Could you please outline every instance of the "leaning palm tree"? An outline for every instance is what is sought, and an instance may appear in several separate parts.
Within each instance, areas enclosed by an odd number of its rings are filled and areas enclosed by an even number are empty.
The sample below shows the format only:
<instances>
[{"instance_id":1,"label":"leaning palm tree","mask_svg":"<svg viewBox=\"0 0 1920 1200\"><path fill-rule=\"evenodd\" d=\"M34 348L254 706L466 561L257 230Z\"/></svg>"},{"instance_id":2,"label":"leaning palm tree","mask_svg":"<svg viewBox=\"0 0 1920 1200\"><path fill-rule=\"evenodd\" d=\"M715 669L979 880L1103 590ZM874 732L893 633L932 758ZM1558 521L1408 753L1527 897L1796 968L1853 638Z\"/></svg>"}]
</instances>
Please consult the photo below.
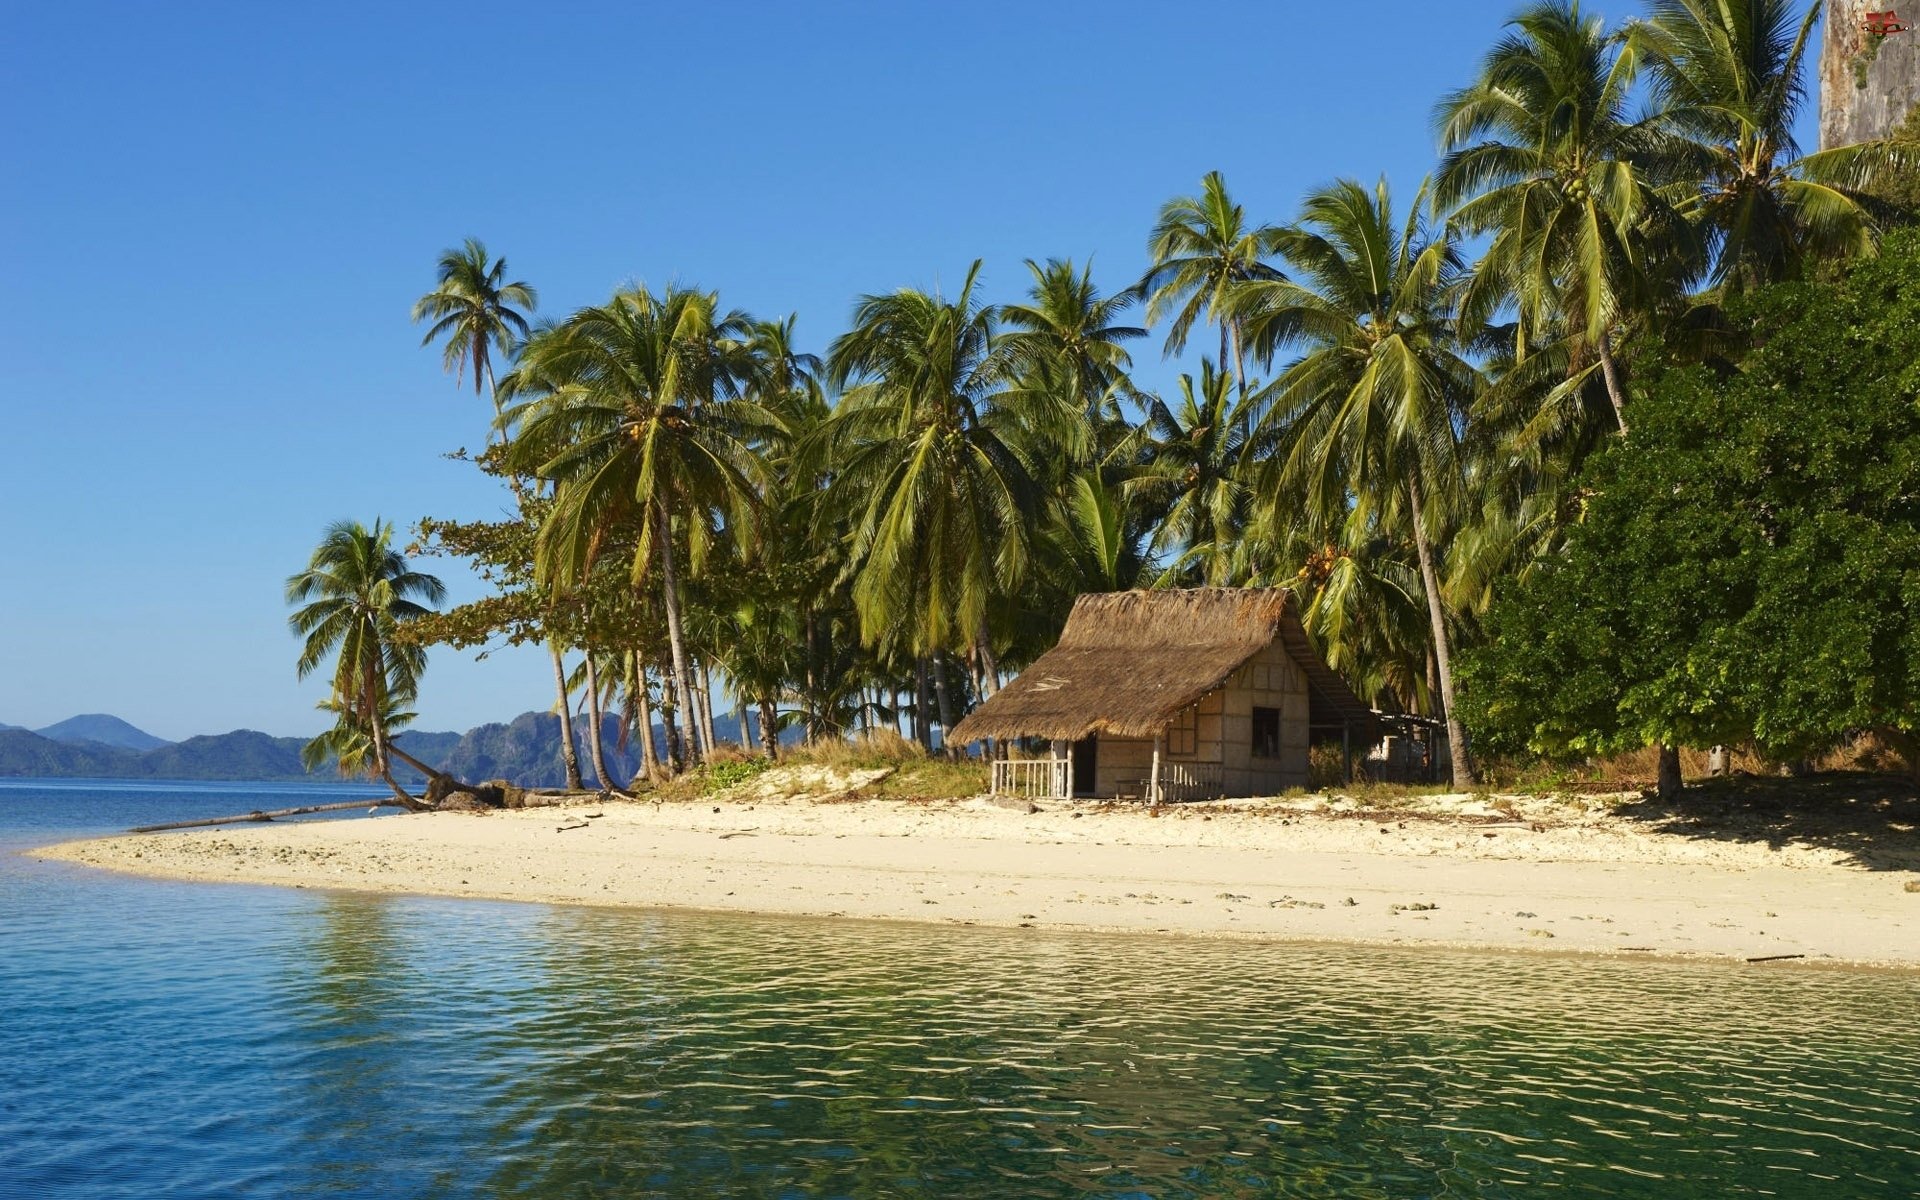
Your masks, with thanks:
<instances>
[{"instance_id":1,"label":"leaning palm tree","mask_svg":"<svg viewBox=\"0 0 1920 1200\"><path fill-rule=\"evenodd\" d=\"M1038 497L1028 465L1007 438L1008 413L1001 405L1014 362L996 340L994 313L976 300L977 260L952 300L915 290L863 297L856 309L853 328L833 343L828 358L828 381L846 390L841 405L816 433L809 459L831 473L830 496L821 516L846 528L853 600L865 644L932 658L945 726L954 719L941 654L992 655L986 626L990 605L1012 592L1025 576ZM1080 419L1070 401L1061 400L1050 410L1061 423Z\"/></svg>"},{"instance_id":2,"label":"leaning palm tree","mask_svg":"<svg viewBox=\"0 0 1920 1200\"><path fill-rule=\"evenodd\" d=\"M1233 202L1219 171L1203 176L1201 195L1175 198L1163 205L1150 235L1148 250L1152 265L1135 289L1146 301L1149 326L1171 315L1165 346L1168 355L1182 352L1194 326L1203 318L1218 325L1220 338L1218 364L1234 363L1236 385L1244 391L1246 382L1241 331L1230 315L1228 300L1235 286L1246 281L1278 278L1278 272L1264 260L1272 251L1273 226L1249 227L1242 206Z\"/></svg>"},{"instance_id":3,"label":"leaning palm tree","mask_svg":"<svg viewBox=\"0 0 1920 1200\"><path fill-rule=\"evenodd\" d=\"M1483 60L1477 80L1442 100L1435 115L1444 155L1433 189L1434 204L1462 234L1492 238L1465 294L1468 319L1484 319L1503 304L1516 310L1513 357L1522 365L1540 344L1564 338L1572 345L1570 388L1598 367L1620 431L1626 430L1625 396L1614 354L1619 335L1683 285L1696 260L1682 235L1685 227L1657 190L1673 167L1661 137L1627 111L1639 60L1595 18L1584 17L1576 0L1546 0L1524 10Z\"/></svg>"},{"instance_id":4,"label":"leaning palm tree","mask_svg":"<svg viewBox=\"0 0 1920 1200\"><path fill-rule=\"evenodd\" d=\"M1458 255L1446 237L1429 237L1419 221L1425 186L1403 225L1396 223L1385 179L1372 190L1346 179L1308 195L1300 221L1282 232L1275 242L1297 278L1246 284L1236 299L1251 350L1264 360L1286 352L1297 353L1269 386L1270 403L1256 436L1271 447L1273 479L1266 496L1274 504L1296 504L1307 519L1328 528L1359 506L1379 524L1406 528L1417 552L1457 783L1471 783L1474 775L1454 701L1450 640L1434 541L1445 525L1440 505L1459 489L1456 429L1479 387L1479 371L1461 352L1449 301L1461 270Z\"/></svg>"},{"instance_id":5,"label":"leaning palm tree","mask_svg":"<svg viewBox=\"0 0 1920 1200\"><path fill-rule=\"evenodd\" d=\"M443 359L446 371L455 374L457 384L470 369L476 396L495 385L492 353L510 354L515 343L529 334L527 315L519 310L537 307L537 292L524 281L505 281L506 259L490 259L483 243L469 237L460 248L443 251L438 262L436 287L416 302L411 313L414 322L432 321L421 344L447 339Z\"/></svg>"},{"instance_id":6,"label":"leaning palm tree","mask_svg":"<svg viewBox=\"0 0 1920 1200\"><path fill-rule=\"evenodd\" d=\"M1715 253L1712 280L1725 294L1801 276L1808 263L1873 253L1879 230L1860 193L1904 156L1894 142L1863 143L1800 157L1792 130L1808 98L1803 72L1806 49L1822 6L1810 4L1798 18L1791 0L1653 0L1648 19L1628 25L1627 41L1650 71L1660 124L1678 137L1693 157L1692 170L1672 188L1676 209L1701 225Z\"/></svg>"},{"instance_id":7,"label":"leaning palm tree","mask_svg":"<svg viewBox=\"0 0 1920 1200\"><path fill-rule=\"evenodd\" d=\"M761 406L742 397L754 360L748 348L752 322L738 311L721 312L715 293L671 287L657 295L639 286L617 293L607 304L581 310L528 342L500 389L514 404L503 413L502 426L516 430L508 455L509 466L553 483L553 509L540 530L535 561L540 582L563 592L581 584L610 533L622 528L634 531L632 581L639 588L657 571L680 713L695 712L677 539L688 546L687 570L697 575L722 522L739 530L752 527L762 465L752 448L778 436L781 424Z\"/></svg>"},{"instance_id":8,"label":"leaning palm tree","mask_svg":"<svg viewBox=\"0 0 1920 1200\"><path fill-rule=\"evenodd\" d=\"M414 571L403 555L392 548L393 525L376 521L371 529L357 522L345 521L329 526L305 570L287 579L286 602L301 606L288 618L291 629L304 640L296 670L302 680L319 669L333 656L331 695L323 706L336 715L336 731L315 741L339 743L326 748L340 749L357 744L354 759L387 783L405 804L417 806L392 776L391 759L396 755L430 776L437 773L392 746L391 730L401 722L401 708L414 700L425 663L425 649L401 636L405 626L444 600L444 587L434 576Z\"/></svg>"}]
</instances>

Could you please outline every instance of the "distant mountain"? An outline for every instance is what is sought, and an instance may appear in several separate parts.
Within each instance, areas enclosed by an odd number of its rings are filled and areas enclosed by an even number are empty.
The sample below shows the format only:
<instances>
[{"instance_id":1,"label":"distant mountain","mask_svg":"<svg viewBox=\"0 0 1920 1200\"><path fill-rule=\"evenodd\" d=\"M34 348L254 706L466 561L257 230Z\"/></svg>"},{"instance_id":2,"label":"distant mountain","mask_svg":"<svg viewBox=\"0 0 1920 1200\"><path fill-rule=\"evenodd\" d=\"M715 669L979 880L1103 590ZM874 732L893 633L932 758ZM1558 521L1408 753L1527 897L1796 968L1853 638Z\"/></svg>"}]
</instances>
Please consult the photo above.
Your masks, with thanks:
<instances>
[{"instance_id":1,"label":"distant mountain","mask_svg":"<svg viewBox=\"0 0 1920 1200\"><path fill-rule=\"evenodd\" d=\"M90 743L139 751L155 750L173 743L145 732L118 717L107 714L82 714L35 731L42 737L55 741L69 743Z\"/></svg>"},{"instance_id":2,"label":"distant mountain","mask_svg":"<svg viewBox=\"0 0 1920 1200\"><path fill-rule=\"evenodd\" d=\"M92 740L59 740L16 727L0 730L0 777L62 777L259 781L309 778L299 762L305 739L274 737L251 729L201 736L140 751ZM566 782L556 715L528 712L505 724L486 724L465 732L404 731L395 738L396 745L429 765L470 782L504 778L524 786L563 786ZM624 784L638 771L638 743L619 748L619 720L608 714L603 723L603 747L615 783ZM575 720L575 735L582 778L591 786L595 782L586 721ZM714 732L721 741L738 740L734 718L716 715ZM420 774L396 761L395 776L403 785L418 787L424 780ZM656 752L663 752L664 736L657 725L653 730ZM333 770L324 767L311 774L314 779L335 779Z\"/></svg>"}]
</instances>

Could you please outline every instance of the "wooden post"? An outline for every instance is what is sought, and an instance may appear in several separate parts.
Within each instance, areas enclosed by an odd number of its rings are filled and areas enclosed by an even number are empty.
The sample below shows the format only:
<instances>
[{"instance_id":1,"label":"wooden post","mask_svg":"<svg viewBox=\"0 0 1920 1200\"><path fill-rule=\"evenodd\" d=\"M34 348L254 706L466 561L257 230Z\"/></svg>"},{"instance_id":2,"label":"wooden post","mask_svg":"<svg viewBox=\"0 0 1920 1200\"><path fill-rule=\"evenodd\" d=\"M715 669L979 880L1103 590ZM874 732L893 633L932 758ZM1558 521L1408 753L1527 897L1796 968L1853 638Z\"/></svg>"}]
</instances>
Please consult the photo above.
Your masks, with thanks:
<instances>
[{"instance_id":1,"label":"wooden post","mask_svg":"<svg viewBox=\"0 0 1920 1200\"><path fill-rule=\"evenodd\" d=\"M1343 782L1350 787L1353 781L1353 763L1351 741L1351 718L1343 718Z\"/></svg>"},{"instance_id":2,"label":"wooden post","mask_svg":"<svg viewBox=\"0 0 1920 1200\"><path fill-rule=\"evenodd\" d=\"M1148 804L1156 806L1161 803L1161 763L1165 740L1164 730L1156 732L1153 746L1148 793Z\"/></svg>"},{"instance_id":3,"label":"wooden post","mask_svg":"<svg viewBox=\"0 0 1920 1200\"><path fill-rule=\"evenodd\" d=\"M1062 769L1057 765L1064 759L1064 794L1055 798L1062 799L1070 799L1074 793L1072 760L1070 744L1062 739L1055 738L1051 740L1050 755L1055 764L1053 774L1057 776Z\"/></svg>"}]
</instances>

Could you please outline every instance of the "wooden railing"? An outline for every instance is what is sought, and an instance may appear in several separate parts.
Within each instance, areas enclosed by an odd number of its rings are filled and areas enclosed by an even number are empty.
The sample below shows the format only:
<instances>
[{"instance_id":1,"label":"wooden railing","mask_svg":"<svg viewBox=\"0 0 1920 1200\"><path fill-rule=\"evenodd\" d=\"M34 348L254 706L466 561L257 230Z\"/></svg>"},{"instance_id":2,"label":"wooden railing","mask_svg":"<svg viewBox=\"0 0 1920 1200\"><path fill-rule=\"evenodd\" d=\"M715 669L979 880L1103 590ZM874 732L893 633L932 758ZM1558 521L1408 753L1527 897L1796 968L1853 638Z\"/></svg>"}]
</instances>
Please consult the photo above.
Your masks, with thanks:
<instances>
[{"instance_id":1,"label":"wooden railing","mask_svg":"<svg viewBox=\"0 0 1920 1200\"><path fill-rule=\"evenodd\" d=\"M1071 759L1049 759L997 760L992 763L992 794L1030 799L1070 799L1072 791Z\"/></svg>"},{"instance_id":2,"label":"wooden railing","mask_svg":"<svg viewBox=\"0 0 1920 1200\"><path fill-rule=\"evenodd\" d=\"M1163 760L1160 769L1160 801L1170 803L1215 798L1223 794L1223 766L1217 763L1190 763L1170 762ZM1140 794L1151 800L1151 780L1143 778L1140 785Z\"/></svg>"}]
</instances>

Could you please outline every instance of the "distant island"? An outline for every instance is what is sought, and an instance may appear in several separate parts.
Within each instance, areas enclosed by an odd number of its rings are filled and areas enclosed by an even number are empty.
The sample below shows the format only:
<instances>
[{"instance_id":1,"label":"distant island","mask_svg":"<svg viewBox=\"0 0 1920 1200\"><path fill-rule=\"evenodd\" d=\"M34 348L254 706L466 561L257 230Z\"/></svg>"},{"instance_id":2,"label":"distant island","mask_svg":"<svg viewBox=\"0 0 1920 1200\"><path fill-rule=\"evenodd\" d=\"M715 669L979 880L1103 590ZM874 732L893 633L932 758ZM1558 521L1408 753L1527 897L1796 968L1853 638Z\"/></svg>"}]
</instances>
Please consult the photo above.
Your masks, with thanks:
<instances>
[{"instance_id":1,"label":"distant island","mask_svg":"<svg viewBox=\"0 0 1920 1200\"><path fill-rule=\"evenodd\" d=\"M169 742L108 714L85 714L36 730L0 723L0 777L269 781L338 778L329 768L308 774L301 766L300 751L307 739L242 730ZM419 759L464 780L507 779L527 787L564 786L565 772L560 753L560 721L551 713L526 712L507 723L487 723L464 732L408 731L397 734L396 743ZM638 769L638 745L619 746L617 718L606 717L604 743L609 767L624 779ZM731 718L716 716L716 737L738 739ZM587 756L585 720L575 717L575 732L582 762ZM421 775L396 763L396 776L409 785L423 782ZM664 738L655 726L656 747L664 747Z\"/></svg>"}]
</instances>

